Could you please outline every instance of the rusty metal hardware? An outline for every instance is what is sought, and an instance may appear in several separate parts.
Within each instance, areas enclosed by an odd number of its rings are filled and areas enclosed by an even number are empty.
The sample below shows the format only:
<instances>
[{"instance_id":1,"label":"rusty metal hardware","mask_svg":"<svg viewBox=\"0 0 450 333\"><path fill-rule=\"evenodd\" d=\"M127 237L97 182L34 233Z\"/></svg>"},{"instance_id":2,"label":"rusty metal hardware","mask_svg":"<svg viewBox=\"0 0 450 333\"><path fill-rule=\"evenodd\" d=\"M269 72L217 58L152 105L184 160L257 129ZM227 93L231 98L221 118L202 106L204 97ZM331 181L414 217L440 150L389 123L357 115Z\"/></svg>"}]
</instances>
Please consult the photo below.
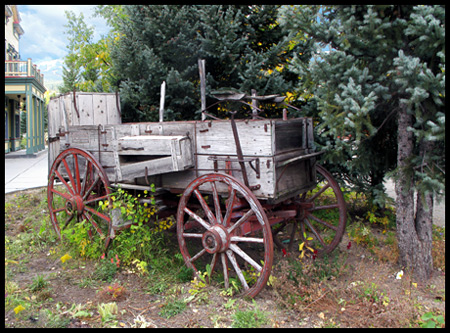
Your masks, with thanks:
<instances>
[{"instance_id":1,"label":"rusty metal hardware","mask_svg":"<svg viewBox=\"0 0 450 333\"><path fill-rule=\"evenodd\" d=\"M119 117L121 117L121 112L120 108L119 101L118 91L115 92L116 100L116 105L118 113L119 113Z\"/></svg>"},{"instance_id":2,"label":"rusty metal hardware","mask_svg":"<svg viewBox=\"0 0 450 333\"><path fill-rule=\"evenodd\" d=\"M74 87L73 93L73 97L74 107L77 114L78 118L80 118L79 112L77 107L76 100L76 91Z\"/></svg>"},{"instance_id":3,"label":"rusty metal hardware","mask_svg":"<svg viewBox=\"0 0 450 333\"><path fill-rule=\"evenodd\" d=\"M136 151L140 150L144 150L144 147L123 147L120 149L125 150L138 150Z\"/></svg>"},{"instance_id":4,"label":"rusty metal hardware","mask_svg":"<svg viewBox=\"0 0 450 333\"><path fill-rule=\"evenodd\" d=\"M248 162L251 168L255 171L256 175L256 178L260 179L260 162L259 158L241 158L243 159L226 157L214 156L209 156L208 159L214 162L214 170L220 170L218 169L217 168L217 162L219 161L245 163L243 162ZM238 171L242 171L242 169L237 169ZM255 162L255 165L252 164L252 162Z\"/></svg>"},{"instance_id":5,"label":"rusty metal hardware","mask_svg":"<svg viewBox=\"0 0 450 333\"><path fill-rule=\"evenodd\" d=\"M248 177L246 171L245 164L243 161L243 155L241 147L238 133L237 128L235 121L234 116L237 112L230 112L231 116L231 125L236 146L236 152L239 159L239 163L242 170L242 174L244 182L244 183L248 188L249 186Z\"/></svg>"},{"instance_id":6,"label":"rusty metal hardware","mask_svg":"<svg viewBox=\"0 0 450 333\"><path fill-rule=\"evenodd\" d=\"M255 158L257 159L254 159L250 161L249 162L250 167L254 170L256 174L256 178L259 179L260 177L260 167L259 158ZM252 162L254 161L255 162L255 166L253 166Z\"/></svg>"}]
</instances>

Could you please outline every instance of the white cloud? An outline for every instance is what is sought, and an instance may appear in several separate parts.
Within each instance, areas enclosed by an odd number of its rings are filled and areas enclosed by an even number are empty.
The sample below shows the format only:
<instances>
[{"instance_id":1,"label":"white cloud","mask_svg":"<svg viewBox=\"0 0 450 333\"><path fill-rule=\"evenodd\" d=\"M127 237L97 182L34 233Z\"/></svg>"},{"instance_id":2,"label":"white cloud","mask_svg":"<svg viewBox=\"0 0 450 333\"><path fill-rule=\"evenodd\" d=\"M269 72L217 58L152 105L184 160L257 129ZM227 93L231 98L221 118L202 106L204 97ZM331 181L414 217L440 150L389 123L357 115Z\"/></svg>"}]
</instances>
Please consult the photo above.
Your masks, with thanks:
<instances>
[{"instance_id":1,"label":"white cloud","mask_svg":"<svg viewBox=\"0 0 450 333\"><path fill-rule=\"evenodd\" d=\"M23 60L30 58L34 62L44 75L44 80L46 87L48 83L56 81L62 81L62 69L63 59L67 52L66 47L68 43L65 26L67 22L65 11L71 11L78 15L83 13L86 24L95 28L94 33L94 39L98 40L102 35L106 35L109 29L102 17L93 17L95 5L19 5L18 7L21 20L21 25L25 33L21 37L19 47L19 52Z\"/></svg>"}]
</instances>

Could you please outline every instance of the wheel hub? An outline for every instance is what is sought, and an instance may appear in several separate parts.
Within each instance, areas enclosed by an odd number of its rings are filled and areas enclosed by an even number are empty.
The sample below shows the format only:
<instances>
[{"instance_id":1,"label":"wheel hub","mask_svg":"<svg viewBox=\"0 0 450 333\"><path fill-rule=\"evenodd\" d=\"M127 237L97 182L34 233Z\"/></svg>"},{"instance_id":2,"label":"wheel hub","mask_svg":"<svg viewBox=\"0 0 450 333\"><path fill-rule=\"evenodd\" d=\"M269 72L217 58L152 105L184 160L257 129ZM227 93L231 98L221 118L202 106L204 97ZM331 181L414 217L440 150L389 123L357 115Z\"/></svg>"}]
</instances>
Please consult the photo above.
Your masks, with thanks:
<instances>
[{"instance_id":1,"label":"wheel hub","mask_svg":"<svg viewBox=\"0 0 450 333\"><path fill-rule=\"evenodd\" d=\"M72 197L71 198L71 199L66 201L66 206L65 204L66 211L68 214L73 215L75 212L77 215L81 215L84 209L84 203L82 198L80 195L76 195Z\"/></svg>"},{"instance_id":2,"label":"wheel hub","mask_svg":"<svg viewBox=\"0 0 450 333\"><path fill-rule=\"evenodd\" d=\"M229 246L229 234L223 226L219 225L215 225L209 230L204 233L202 237L202 243L205 249L208 253L212 254L220 252L223 252L227 250Z\"/></svg>"}]
</instances>

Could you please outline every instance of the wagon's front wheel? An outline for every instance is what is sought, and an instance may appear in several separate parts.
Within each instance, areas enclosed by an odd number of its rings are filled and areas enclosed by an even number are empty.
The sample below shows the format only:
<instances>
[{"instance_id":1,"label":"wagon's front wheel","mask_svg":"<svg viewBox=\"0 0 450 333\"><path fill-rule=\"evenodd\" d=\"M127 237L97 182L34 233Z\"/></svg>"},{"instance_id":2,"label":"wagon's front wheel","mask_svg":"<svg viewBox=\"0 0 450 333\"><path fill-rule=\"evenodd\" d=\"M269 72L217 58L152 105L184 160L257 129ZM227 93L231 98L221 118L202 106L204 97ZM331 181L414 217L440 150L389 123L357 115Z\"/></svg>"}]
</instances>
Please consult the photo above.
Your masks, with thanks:
<instances>
[{"instance_id":1,"label":"wagon's front wheel","mask_svg":"<svg viewBox=\"0 0 450 333\"><path fill-rule=\"evenodd\" d=\"M224 174L215 173L201 176L190 183L185 190L180 200L177 215L177 234L179 244L186 266L194 270L195 274L207 271L212 273L207 277L224 284L225 289L232 288L239 289L239 294L254 297L264 288L270 275L273 259L273 244L271 231L266 214L258 200L248 188L235 178Z\"/></svg>"},{"instance_id":2,"label":"wagon's front wheel","mask_svg":"<svg viewBox=\"0 0 450 333\"><path fill-rule=\"evenodd\" d=\"M90 152L76 148L70 148L60 153L55 160L50 170L48 186L48 204L51 222L55 231L60 239L62 239L64 230L78 222L85 221L88 235L92 240L96 236L102 238L107 247L111 239L112 221L108 213L109 207L112 207L111 195L108 178L103 168ZM98 203L103 202L102 208Z\"/></svg>"}]
</instances>

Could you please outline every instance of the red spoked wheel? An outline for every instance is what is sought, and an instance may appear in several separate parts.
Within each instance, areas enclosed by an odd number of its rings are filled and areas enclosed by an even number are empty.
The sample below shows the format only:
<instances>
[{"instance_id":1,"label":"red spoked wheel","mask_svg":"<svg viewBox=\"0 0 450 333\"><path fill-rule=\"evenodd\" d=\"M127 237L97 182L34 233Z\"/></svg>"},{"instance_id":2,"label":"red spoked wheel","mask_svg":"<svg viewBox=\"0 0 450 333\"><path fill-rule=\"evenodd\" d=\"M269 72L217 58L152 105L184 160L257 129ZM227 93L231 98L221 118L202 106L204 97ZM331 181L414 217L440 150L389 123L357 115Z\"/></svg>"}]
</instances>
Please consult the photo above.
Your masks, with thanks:
<instances>
[{"instance_id":1,"label":"red spoked wheel","mask_svg":"<svg viewBox=\"0 0 450 333\"><path fill-rule=\"evenodd\" d=\"M99 201L108 202L107 208L112 206L110 186L108 178L103 168L90 152L76 148L70 148L60 153L55 160L50 170L48 186L48 204L52 225L61 241L63 237L63 230L69 226L84 220L88 223L88 234L91 239L96 235L104 239L106 248L113 236L112 225L112 220L109 215L108 209L99 209Z\"/></svg>"},{"instance_id":2,"label":"red spoked wheel","mask_svg":"<svg viewBox=\"0 0 450 333\"><path fill-rule=\"evenodd\" d=\"M317 187L301 195L293 202L297 207L297 218L287 225L284 243L288 243L288 250L292 251L298 249L302 243L302 251L312 254L313 250L315 255L323 255L332 252L340 242L345 231L347 216L346 206L343 195L337 182L328 171L319 165L316 165L317 183Z\"/></svg>"},{"instance_id":3,"label":"red spoked wheel","mask_svg":"<svg viewBox=\"0 0 450 333\"><path fill-rule=\"evenodd\" d=\"M185 190L180 200L177 215L177 235L179 244L186 266L193 269L196 275L200 271L204 273L208 264L210 269L212 278L224 283L225 290L240 283L240 295L254 297L265 287L270 275L273 259L273 244L271 231L266 214L258 200L250 190L234 177L224 174L215 173L201 176L190 183Z\"/></svg>"}]
</instances>

